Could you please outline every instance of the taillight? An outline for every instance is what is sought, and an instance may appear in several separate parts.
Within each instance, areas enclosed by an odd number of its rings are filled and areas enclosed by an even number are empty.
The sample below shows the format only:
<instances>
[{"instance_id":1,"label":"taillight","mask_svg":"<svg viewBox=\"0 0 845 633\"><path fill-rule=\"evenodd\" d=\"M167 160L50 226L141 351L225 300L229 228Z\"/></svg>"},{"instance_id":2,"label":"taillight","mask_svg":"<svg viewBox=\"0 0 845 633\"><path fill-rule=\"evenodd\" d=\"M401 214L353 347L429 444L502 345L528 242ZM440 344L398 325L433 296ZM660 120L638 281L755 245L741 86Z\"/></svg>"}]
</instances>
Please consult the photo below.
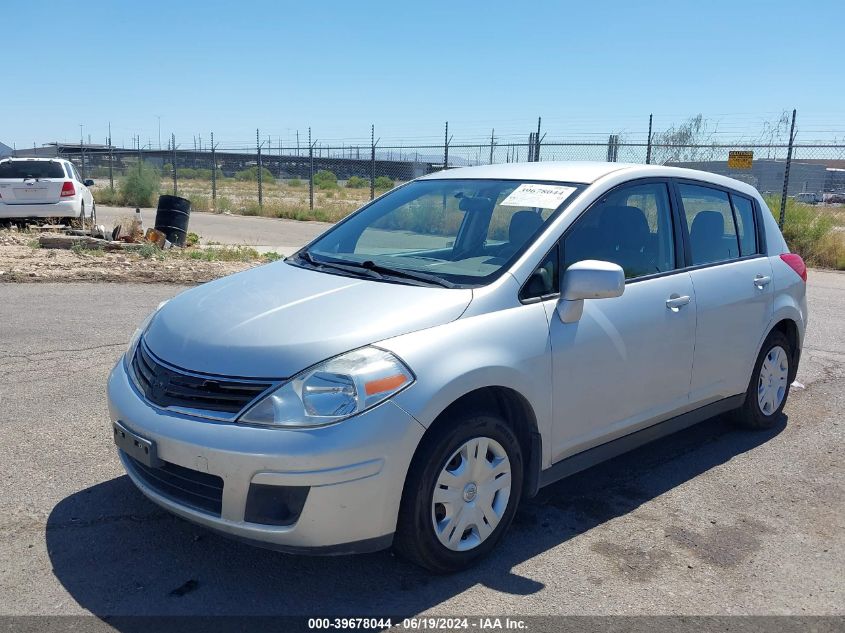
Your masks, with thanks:
<instances>
[{"instance_id":1,"label":"taillight","mask_svg":"<svg viewBox=\"0 0 845 633\"><path fill-rule=\"evenodd\" d=\"M75 195L75 189L73 183L69 181L65 181L62 186L60 197L70 197Z\"/></svg>"},{"instance_id":2,"label":"taillight","mask_svg":"<svg viewBox=\"0 0 845 633\"><path fill-rule=\"evenodd\" d=\"M785 254L781 254L780 257L785 263L797 273L805 283L807 280L807 268L802 258L798 254L790 253Z\"/></svg>"}]
</instances>

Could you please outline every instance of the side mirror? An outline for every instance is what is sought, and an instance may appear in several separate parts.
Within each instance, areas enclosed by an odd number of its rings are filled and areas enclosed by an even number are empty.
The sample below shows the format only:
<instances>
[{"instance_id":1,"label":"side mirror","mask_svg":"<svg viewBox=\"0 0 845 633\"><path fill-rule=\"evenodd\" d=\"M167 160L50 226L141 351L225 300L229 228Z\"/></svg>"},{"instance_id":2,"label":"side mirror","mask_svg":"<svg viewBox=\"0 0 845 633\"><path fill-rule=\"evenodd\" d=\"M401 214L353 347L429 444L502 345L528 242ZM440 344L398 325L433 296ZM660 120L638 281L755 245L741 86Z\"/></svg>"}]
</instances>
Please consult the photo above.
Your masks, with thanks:
<instances>
[{"instance_id":1,"label":"side mirror","mask_svg":"<svg viewBox=\"0 0 845 633\"><path fill-rule=\"evenodd\" d=\"M596 299L617 297L623 294L625 287L625 277L623 269L619 266L610 262L595 260L584 260L571 265L565 272L561 284L561 297L557 306L557 312L562 322L567 323L577 322L581 317L583 310L583 303L585 299Z\"/></svg>"},{"instance_id":2,"label":"side mirror","mask_svg":"<svg viewBox=\"0 0 845 633\"><path fill-rule=\"evenodd\" d=\"M92 179L85 179L83 182L83 183L86 187L90 187L95 185L95 181Z\"/></svg>"}]
</instances>

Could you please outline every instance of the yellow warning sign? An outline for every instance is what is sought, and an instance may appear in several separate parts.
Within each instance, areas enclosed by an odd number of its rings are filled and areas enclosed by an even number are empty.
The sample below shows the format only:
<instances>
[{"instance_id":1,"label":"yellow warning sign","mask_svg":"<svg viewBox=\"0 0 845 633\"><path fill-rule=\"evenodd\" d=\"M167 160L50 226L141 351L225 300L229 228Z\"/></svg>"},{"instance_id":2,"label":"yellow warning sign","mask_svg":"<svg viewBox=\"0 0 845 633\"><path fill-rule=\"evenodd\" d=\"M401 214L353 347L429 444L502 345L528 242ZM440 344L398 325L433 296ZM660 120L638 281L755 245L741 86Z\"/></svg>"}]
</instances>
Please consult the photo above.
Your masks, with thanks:
<instances>
[{"instance_id":1,"label":"yellow warning sign","mask_svg":"<svg viewBox=\"0 0 845 633\"><path fill-rule=\"evenodd\" d=\"M729 151L728 167L732 169L751 169L753 161L753 151Z\"/></svg>"}]
</instances>

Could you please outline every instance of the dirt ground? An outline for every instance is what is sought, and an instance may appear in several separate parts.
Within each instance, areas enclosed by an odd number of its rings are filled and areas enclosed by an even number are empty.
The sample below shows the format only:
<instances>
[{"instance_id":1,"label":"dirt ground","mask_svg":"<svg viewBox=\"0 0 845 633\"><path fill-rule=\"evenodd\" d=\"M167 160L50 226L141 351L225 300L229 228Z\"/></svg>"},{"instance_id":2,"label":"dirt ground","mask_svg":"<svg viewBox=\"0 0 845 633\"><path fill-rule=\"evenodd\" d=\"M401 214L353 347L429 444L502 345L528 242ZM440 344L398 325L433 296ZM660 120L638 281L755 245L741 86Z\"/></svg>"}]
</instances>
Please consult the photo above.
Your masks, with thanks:
<instances>
[{"instance_id":1,"label":"dirt ground","mask_svg":"<svg viewBox=\"0 0 845 633\"><path fill-rule=\"evenodd\" d=\"M200 259L165 257L145 257L138 253L124 252L108 253L96 251L80 251L37 248L37 234L4 230L0 232L0 282L43 282L82 281L191 284L205 282L265 263L264 258L247 261L208 261Z\"/></svg>"}]
</instances>

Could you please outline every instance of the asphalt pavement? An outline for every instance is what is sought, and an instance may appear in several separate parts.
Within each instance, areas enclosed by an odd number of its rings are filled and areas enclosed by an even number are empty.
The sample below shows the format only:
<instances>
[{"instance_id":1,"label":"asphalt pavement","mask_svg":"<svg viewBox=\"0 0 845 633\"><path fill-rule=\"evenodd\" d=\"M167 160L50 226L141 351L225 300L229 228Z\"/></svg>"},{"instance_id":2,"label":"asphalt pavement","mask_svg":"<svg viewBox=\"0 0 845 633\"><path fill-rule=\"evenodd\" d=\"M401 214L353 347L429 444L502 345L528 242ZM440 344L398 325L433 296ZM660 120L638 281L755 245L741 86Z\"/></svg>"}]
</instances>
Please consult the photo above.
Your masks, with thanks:
<instances>
[{"instance_id":1,"label":"asphalt pavement","mask_svg":"<svg viewBox=\"0 0 845 633\"><path fill-rule=\"evenodd\" d=\"M167 514L143 498L123 473L112 443L104 391L107 374L120 357L134 328L157 303L182 289L170 285L0 284L0 610L0 614L94 614L119 629L111 615L180 614L412 615L419 614L845 614L845 494L842 453L845 386L845 274L811 271L808 285L811 320L798 379L805 387L793 390L782 422L769 432L737 432L719 417L544 489L538 498L524 503L509 534L491 557L474 569L452 576L433 576L386 553L320 559L285 555L230 541ZM196 215L197 227L204 221L227 222L227 217Z\"/></svg>"}]
</instances>

